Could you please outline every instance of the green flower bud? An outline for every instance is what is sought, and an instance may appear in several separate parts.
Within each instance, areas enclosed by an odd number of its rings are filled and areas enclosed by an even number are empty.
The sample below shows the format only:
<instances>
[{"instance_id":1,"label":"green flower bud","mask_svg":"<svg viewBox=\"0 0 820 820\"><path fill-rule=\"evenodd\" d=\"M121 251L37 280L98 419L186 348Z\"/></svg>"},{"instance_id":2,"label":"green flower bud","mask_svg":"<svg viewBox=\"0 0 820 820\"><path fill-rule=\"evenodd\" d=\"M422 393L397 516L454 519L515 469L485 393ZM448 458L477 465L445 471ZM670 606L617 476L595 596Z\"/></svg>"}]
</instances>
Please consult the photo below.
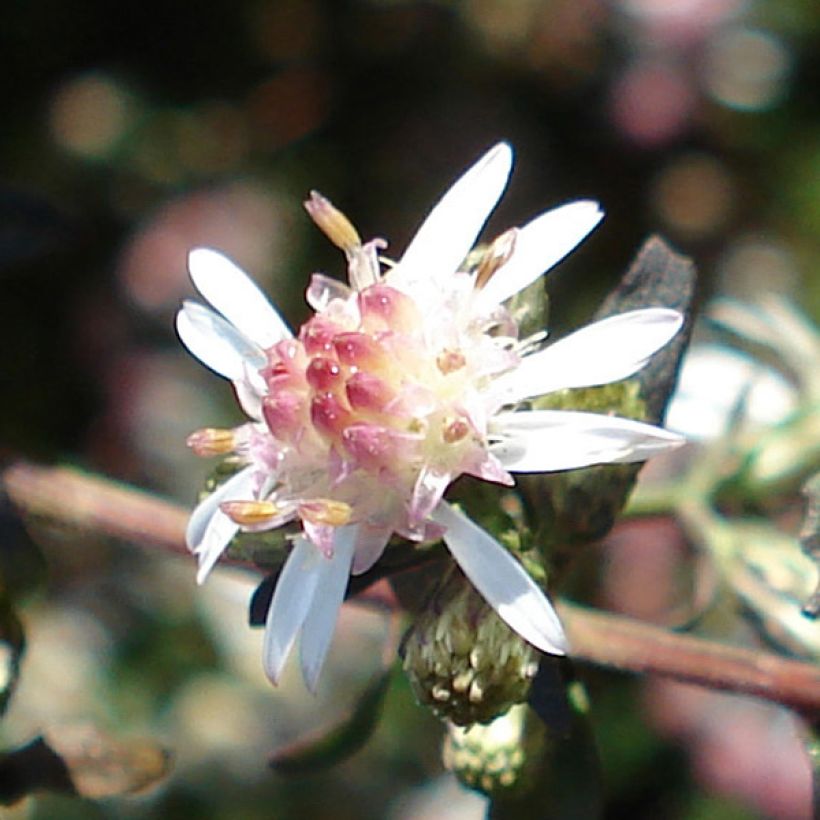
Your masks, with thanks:
<instances>
[{"instance_id":1,"label":"green flower bud","mask_svg":"<svg viewBox=\"0 0 820 820\"><path fill-rule=\"evenodd\" d=\"M462 726L488 722L507 711L512 705L525 700L538 667L538 653L505 624L459 571L454 569L445 579L406 637L403 652L405 669L417 699L427 705L440 717Z\"/></svg>"},{"instance_id":2,"label":"green flower bud","mask_svg":"<svg viewBox=\"0 0 820 820\"><path fill-rule=\"evenodd\" d=\"M532 784L532 776L536 773L546 750L546 730L540 720L531 718L529 707L521 703L486 725L475 725L468 728L449 725L443 748L443 759L445 767L452 771L465 786L482 792L491 797L507 796L526 791Z\"/></svg>"}]
</instances>

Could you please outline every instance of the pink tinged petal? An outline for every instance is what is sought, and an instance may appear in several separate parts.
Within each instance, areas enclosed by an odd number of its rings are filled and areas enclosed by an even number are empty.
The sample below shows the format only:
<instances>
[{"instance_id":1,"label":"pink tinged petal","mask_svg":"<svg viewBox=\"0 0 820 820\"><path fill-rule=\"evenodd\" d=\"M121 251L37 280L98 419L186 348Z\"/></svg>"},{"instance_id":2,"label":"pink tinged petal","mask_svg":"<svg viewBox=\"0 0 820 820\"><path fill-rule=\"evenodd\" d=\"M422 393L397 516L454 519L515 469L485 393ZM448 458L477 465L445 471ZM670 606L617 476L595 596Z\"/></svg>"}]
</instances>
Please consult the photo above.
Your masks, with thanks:
<instances>
[{"instance_id":1,"label":"pink tinged petal","mask_svg":"<svg viewBox=\"0 0 820 820\"><path fill-rule=\"evenodd\" d=\"M347 380L345 388L348 401L352 409L374 412L382 412L390 402L395 399L395 394L391 386L382 379L365 371L358 371Z\"/></svg>"},{"instance_id":2,"label":"pink tinged petal","mask_svg":"<svg viewBox=\"0 0 820 820\"><path fill-rule=\"evenodd\" d=\"M227 501L252 499L255 483L255 467L249 466L242 470L219 487L196 507L189 520L186 532L187 547L197 555L199 563L196 582L201 585L240 528L219 509L219 505Z\"/></svg>"},{"instance_id":3,"label":"pink tinged petal","mask_svg":"<svg viewBox=\"0 0 820 820\"><path fill-rule=\"evenodd\" d=\"M379 329L389 329L395 332L406 333L415 331L422 325L422 318L412 298L398 290L383 284L375 284L362 291L358 296L359 310L363 321L370 327L374 325Z\"/></svg>"},{"instance_id":4,"label":"pink tinged petal","mask_svg":"<svg viewBox=\"0 0 820 820\"><path fill-rule=\"evenodd\" d=\"M331 482L331 486L335 487L348 478L348 477L355 468L348 459L343 458L335 447L331 447L328 459L328 472Z\"/></svg>"},{"instance_id":5,"label":"pink tinged petal","mask_svg":"<svg viewBox=\"0 0 820 820\"><path fill-rule=\"evenodd\" d=\"M305 535L319 552L326 558L332 558L334 547L334 541L338 528L330 525L312 522L303 517L302 520L302 525Z\"/></svg>"},{"instance_id":6,"label":"pink tinged petal","mask_svg":"<svg viewBox=\"0 0 820 820\"><path fill-rule=\"evenodd\" d=\"M231 324L240 329L250 339L262 348L268 348L280 340L291 337L292 333L282 318L256 285L240 268L219 252L206 248L197 248L189 253L188 266L192 280L199 291Z\"/></svg>"},{"instance_id":7,"label":"pink tinged petal","mask_svg":"<svg viewBox=\"0 0 820 820\"><path fill-rule=\"evenodd\" d=\"M347 427L342 434L342 439L345 449L357 466L372 472L384 468L389 469L403 459L402 455L417 440L414 436L375 424L357 423Z\"/></svg>"},{"instance_id":8,"label":"pink tinged petal","mask_svg":"<svg viewBox=\"0 0 820 820\"><path fill-rule=\"evenodd\" d=\"M262 401L262 414L271 433L276 437L281 439L291 436L303 424L303 397L294 390L280 389L265 397Z\"/></svg>"},{"instance_id":9,"label":"pink tinged petal","mask_svg":"<svg viewBox=\"0 0 820 820\"><path fill-rule=\"evenodd\" d=\"M342 369L338 362L333 359L321 356L316 356L310 360L305 374L308 384L314 389L318 391L330 391L340 386L343 378Z\"/></svg>"},{"instance_id":10,"label":"pink tinged petal","mask_svg":"<svg viewBox=\"0 0 820 820\"><path fill-rule=\"evenodd\" d=\"M473 246L483 226L506 186L512 165L512 149L505 143L500 143L490 150L453 185L434 208L418 230L397 267L386 276L389 284L394 279L401 282L404 289L416 282L433 282L452 275L459 267Z\"/></svg>"},{"instance_id":11,"label":"pink tinged petal","mask_svg":"<svg viewBox=\"0 0 820 820\"><path fill-rule=\"evenodd\" d=\"M514 486L515 480L492 453L484 453L484 458L477 461L477 463L464 468L463 472L489 482L497 483L506 486Z\"/></svg>"},{"instance_id":12,"label":"pink tinged petal","mask_svg":"<svg viewBox=\"0 0 820 820\"><path fill-rule=\"evenodd\" d=\"M263 647L263 664L266 675L274 684L278 684L280 677L297 635L302 626L313 603L324 560L309 541L302 537L297 537L278 578L271 603L267 614Z\"/></svg>"},{"instance_id":13,"label":"pink tinged petal","mask_svg":"<svg viewBox=\"0 0 820 820\"><path fill-rule=\"evenodd\" d=\"M593 323L540 351L525 357L514 371L497 379L492 390L499 390L508 403L546 394L559 389L606 384L631 376L645 365L651 356L670 341L680 329L684 318L676 311L664 308L648 308L628 312Z\"/></svg>"},{"instance_id":14,"label":"pink tinged petal","mask_svg":"<svg viewBox=\"0 0 820 820\"><path fill-rule=\"evenodd\" d=\"M301 389L304 385L304 371L307 361L303 345L299 342L294 340L286 340L276 344L267 351L269 364L262 372L270 392L284 388L296 388Z\"/></svg>"},{"instance_id":15,"label":"pink tinged petal","mask_svg":"<svg viewBox=\"0 0 820 820\"><path fill-rule=\"evenodd\" d=\"M333 339L339 332L340 328L336 323L322 316L315 316L304 324L299 332L299 339L303 343L306 353L310 356L333 353Z\"/></svg>"},{"instance_id":16,"label":"pink tinged petal","mask_svg":"<svg viewBox=\"0 0 820 820\"><path fill-rule=\"evenodd\" d=\"M185 301L176 318L176 328L180 339L187 349L204 364L219 375L232 380L241 379L244 375L246 363L258 368L263 367L267 360L262 350L228 322L210 309L191 301Z\"/></svg>"},{"instance_id":17,"label":"pink tinged petal","mask_svg":"<svg viewBox=\"0 0 820 820\"><path fill-rule=\"evenodd\" d=\"M453 478L452 473L438 471L426 466L421 471L414 487L408 513L410 527L418 530L418 538L422 533L422 525L439 503Z\"/></svg>"},{"instance_id":18,"label":"pink tinged petal","mask_svg":"<svg viewBox=\"0 0 820 820\"><path fill-rule=\"evenodd\" d=\"M385 356L383 347L368 334L356 332L344 332L336 335L333 340L333 346L340 362L345 365L360 368L375 368L380 366L384 361Z\"/></svg>"},{"instance_id":19,"label":"pink tinged petal","mask_svg":"<svg viewBox=\"0 0 820 820\"><path fill-rule=\"evenodd\" d=\"M354 558L350 574L357 575L362 574L371 568L381 556L392 534L391 529L373 527L366 524L360 524L355 544Z\"/></svg>"},{"instance_id":20,"label":"pink tinged petal","mask_svg":"<svg viewBox=\"0 0 820 820\"><path fill-rule=\"evenodd\" d=\"M597 202L584 200L567 204L544 213L517 231L513 252L508 261L498 269L477 297L481 309L488 310L522 290L559 262L587 237L604 216Z\"/></svg>"},{"instance_id":21,"label":"pink tinged petal","mask_svg":"<svg viewBox=\"0 0 820 820\"><path fill-rule=\"evenodd\" d=\"M314 273L311 278L309 286L306 292L306 302L317 314L326 310L331 301L338 300L346 301L352 293L351 288L345 284L320 273Z\"/></svg>"},{"instance_id":22,"label":"pink tinged petal","mask_svg":"<svg viewBox=\"0 0 820 820\"><path fill-rule=\"evenodd\" d=\"M301 666L305 683L310 691L316 691L319 676L330 645L339 611L343 601L350 574L358 526L345 526L337 529L331 558L321 558L318 581L313 600L302 628L300 647Z\"/></svg>"},{"instance_id":23,"label":"pink tinged petal","mask_svg":"<svg viewBox=\"0 0 820 820\"><path fill-rule=\"evenodd\" d=\"M343 430L350 424L351 415L337 395L329 392L317 395L311 400L310 413L311 422L319 433L328 438L333 439L341 435Z\"/></svg>"},{"instance_id":24,"label":"pink tinged petal","mask_svg":"<svg viewBox=\"0 0 820 820\"><path fill-rule=\"evenodd\" d=\"M555 610L539 587L514 557L486 532L464 515L442 501L433 514L433 519L447 528L443 540L465 575L504 621L518 634L541 651L556 655L564 655L568 650L567 640Z\"/></svg>"},{"instance_id":25,"label":"pink tinged petal","mask_svg":"<svg viewBox=\"0 0 820 820\"><path fill-rule=\"evenodd\" d=\"M637 462L682 445L685 441L681 436L662 428L634 420L592 413L554 410L501 413L493 419L492 434L498 434L501 440L491 446L491 450L505 468L512 472L545 472L579 468L595 464Z\"/></svg>"}]
</instances>

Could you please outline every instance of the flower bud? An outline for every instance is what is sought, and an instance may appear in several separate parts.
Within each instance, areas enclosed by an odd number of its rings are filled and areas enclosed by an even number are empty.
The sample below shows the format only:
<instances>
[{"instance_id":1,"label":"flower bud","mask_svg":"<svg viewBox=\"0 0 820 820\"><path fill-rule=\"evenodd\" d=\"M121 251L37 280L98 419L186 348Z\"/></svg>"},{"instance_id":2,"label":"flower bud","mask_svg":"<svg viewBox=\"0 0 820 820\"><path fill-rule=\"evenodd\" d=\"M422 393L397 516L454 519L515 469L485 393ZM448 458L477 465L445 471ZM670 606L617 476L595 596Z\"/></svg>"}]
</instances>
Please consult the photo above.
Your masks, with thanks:
<instances>
[{"instance_id":1,"label":"flower bud","mask_svg":"<svg viewBox=\"0 0 820 820\"><path fill-rule=\"evenodd\" d=\"M310 198L304 202L304 206L312 219L331 241L335 245L342 250L348 252L361 245L361 239L349 219L326 198L316 191L311 191Z\"/></svg>"},{"instance_id":2,"label":"flower bud","mask_svg":"<svg viewBox=\"0 0 820 820\"><path fill-rule=\"evenodd\" d=\"M229 454L235 449L235 430L216 428L203 428L194 432L187 438L186 443L194 452L198 456L204 457Z\"/></svg>"},{"instance_id":3,"label":"flower bud","mask_svg":"<svg viewBox=\"0 0 820 820\"><path fill-rule=\"evenodd\" d=\"M465 786L478 790L491 797L505 796L527 790L547 748L545 727L524 704L518 704L486 725L476 725L466 728L450 725L443 746L443 763Z\"/></svg>"},{"instance_id":4,"label":"flower bud","mask_svg":"<svg viewBox=\"0 0 820 820\"><path fill-rule=\"evenodd\" d=\"M227 501L220 504L220 510L233 521L241 526L250 527L264 525L279 515L281 510L271 501Z\"/></svg>"},{"instance_id":5,"label":"flower bud","mask_svg":"<svg viewBox=\"0 0 820 820\"><path fill-rule=\"evenodd\" d=\"M537 652L505 624L459 571L454 570L443 582L426 611L422 613L409 632L404 645L404 668L417 698L432 709L438 716L460 726L489 722L516 704L525 700L538 667Z\"/></svg>"}]
</instances>

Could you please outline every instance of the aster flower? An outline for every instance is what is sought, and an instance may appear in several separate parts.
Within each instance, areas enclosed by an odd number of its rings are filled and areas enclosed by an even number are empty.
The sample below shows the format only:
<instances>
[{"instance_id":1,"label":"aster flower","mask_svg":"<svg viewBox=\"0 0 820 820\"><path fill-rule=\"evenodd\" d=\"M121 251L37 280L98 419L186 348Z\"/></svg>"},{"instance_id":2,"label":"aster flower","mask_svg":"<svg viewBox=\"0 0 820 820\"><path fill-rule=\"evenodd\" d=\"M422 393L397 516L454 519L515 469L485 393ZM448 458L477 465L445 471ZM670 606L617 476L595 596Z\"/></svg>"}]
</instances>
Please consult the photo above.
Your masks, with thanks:
<instances>
[{"instance_id":1,"label":"aster flower","mask_svg":"<svg viewBox=\"0 0 820 820\"><path fill-rule=\"evenodd\" d=\"M512 629L543 652L561 655L568 649L558 616L542 591L507 549L442 497L450 483L464 473L510 487L513 473L564 470L602 463L640 461L680 443L680 436L638 421L584 412L530 409L532 399L558 389L605 384L632 375L680 329L680 314L662 307L632 311L594 324L546 347L542 335L522 340L504 302L537 279L583 240L603 217L596 203L581 200L549 211L496 239L474 269L464 263L488 216L504 190L513 160L510 146L499 143L462 176L433 209L397 263L383 259L384 240L362 242L349 220L316 192L305 204L309 214L347 257L349 285L315 273L305 294L314 314L295 335L248 277L219 252L200 247L189 254L189 269L194 284L213 309L186 301L176 319L182 343L204 364L231 381L249 422L234 430L201 430L188 440L198 454L234 453L244 466L197 506L188 525L187 542L198 558L201 583L239 530L267 530L294 522L302 524L277 583L265 625L264 666L275 683L298 636L304 680L314 690L350 575L365 572L377 561L394 533L417 543L442 538L466 576Z\"/></svg>"}]
</instances>

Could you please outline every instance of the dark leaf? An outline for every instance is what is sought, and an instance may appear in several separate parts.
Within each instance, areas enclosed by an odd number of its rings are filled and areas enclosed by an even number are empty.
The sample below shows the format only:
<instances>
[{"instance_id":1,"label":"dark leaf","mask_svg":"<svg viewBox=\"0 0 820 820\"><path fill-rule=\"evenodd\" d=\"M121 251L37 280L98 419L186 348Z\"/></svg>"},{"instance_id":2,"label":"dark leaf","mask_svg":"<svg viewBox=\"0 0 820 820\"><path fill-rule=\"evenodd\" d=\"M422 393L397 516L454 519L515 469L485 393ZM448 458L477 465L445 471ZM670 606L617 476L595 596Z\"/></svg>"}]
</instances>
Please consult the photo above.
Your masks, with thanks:
<instances>
[{"instance_id":1,"label":"dark leaf","mask_svg":"<svg viewBox=\"0 0 820 820\"><path fill-rule=\"evenodd\" d=\"M554 656L541 655L538 671L531 687L528 702L532 709L552 733L560 737L569 734L572 721L572 710L566 694L566 683L561 669L570 663L567 659Z\"/></svg>"},{"instance_id":2,"label":"dark leaf","mask_svg":"<svg viewBox=\"0 0 820 820\"><path fill-rule=\"evenodd\" d=\"M609 412L654 423L662 423L667 404L676 384L678 369L690 335L696 273L691 261L677 254L659 237L649 237L620 283L596 312L594 319L598 320L639 308L658 306L674 308L683 313L686 320L683 330L636 375L622 382L598 387L562 391L547 397L543 406ZM573 545L598 539L608 532L625 503L642 464L605 465L558 473L517 477L523 497L540 524L539 539L555 564L568 556L555 555L558 549L572 549Z\"/></svg>"},{"instance_id":3,"label":"dark leaf","mask_svg":"<svg viewBox=\"0 0 820 820\"><path fill-rule=\"evenodd\" d=\"M576 820L597 820L602 816L604 795L600 759L588 720L586 694L581 684L573 679L572 667L566 659L544 658L530 696L530 719L542 721L545 731L544 752L533 760L538 768L531 775L527 789L496 797L488 806L487 820L548 820L552 818L572 818Z\"/></svg>"}]
</instances>

